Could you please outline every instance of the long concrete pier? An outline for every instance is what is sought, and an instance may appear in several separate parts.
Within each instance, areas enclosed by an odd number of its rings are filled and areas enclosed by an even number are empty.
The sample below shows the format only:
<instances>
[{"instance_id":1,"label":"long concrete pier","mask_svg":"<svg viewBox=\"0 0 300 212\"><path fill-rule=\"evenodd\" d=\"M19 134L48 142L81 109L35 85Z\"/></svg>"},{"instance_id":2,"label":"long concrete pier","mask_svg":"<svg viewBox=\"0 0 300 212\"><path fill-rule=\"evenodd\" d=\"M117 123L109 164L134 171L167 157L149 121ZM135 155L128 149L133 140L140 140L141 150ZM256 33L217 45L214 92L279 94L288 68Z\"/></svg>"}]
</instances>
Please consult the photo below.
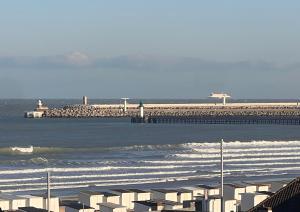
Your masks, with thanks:
<instances>
[{"instance_id":1,"label":"long concrete pier","mask_svg":"<svg viewBox=\"0 0 300 212\"><path fill-rule=\"evenodd\" d=\"M83 118L106 117L110 118L119 117L126 117L131 118L133 123L141 122L152 123L201 123L205 124L214 123L270 123L290 123L297 124L300 117L300 105L296 102L281 102L277 103L229 103L225 105L221 104L206 103L188 104L144 104L143 113L143 119L139 119L139 104L128 104L125 111L122 104L108 104L78 105L69 105L62 108L51 108L44 113L44 117L53 118ZM141 121L145 119L146 121Z\"/></svg>"}]
</instances>

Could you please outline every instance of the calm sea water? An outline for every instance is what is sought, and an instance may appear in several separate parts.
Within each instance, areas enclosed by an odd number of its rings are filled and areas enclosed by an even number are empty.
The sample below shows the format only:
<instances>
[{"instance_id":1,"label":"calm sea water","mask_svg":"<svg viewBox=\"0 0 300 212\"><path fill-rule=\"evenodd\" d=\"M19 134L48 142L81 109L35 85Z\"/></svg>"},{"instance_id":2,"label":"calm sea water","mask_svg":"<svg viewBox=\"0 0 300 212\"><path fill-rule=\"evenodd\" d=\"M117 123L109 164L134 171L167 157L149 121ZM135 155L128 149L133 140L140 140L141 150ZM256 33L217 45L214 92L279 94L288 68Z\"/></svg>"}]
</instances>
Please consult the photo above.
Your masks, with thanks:
<instances>
[{"instance_id":1,"label":"calm sea water","mask_svg":"<svg viewBox=\"0 0 300 212\"><path fill-rule=\"evenodd\" d=\"M35 192L45 188L45 171L50 168L52 172L53 187L61 191L66 188L72 189L76 188L80 189L87 186L107 187L112 186L129 186L133 187L147 183L175 182L184 182L188 179L197 179L201 181L217 179L219 167L219 142L222 137L225 141L225 174L226 178L249 179L269 179L298 176L300 172L300 126L266 125L226 125L152 124L131 124L129 119L125 118L119 119L27 119L23 118L24 111L34 109L36 100L0 100L0 189L4 192ZM80 100L43 100L51 107L59 107L66 104L80 103ZM22 147L34 146L33 153L23 154L12 151L11 147ZM152 100L152 102L196 102L191 100ZM91 100L98 103L119 103L119 100Z\"/></svg>"}]
</instances>

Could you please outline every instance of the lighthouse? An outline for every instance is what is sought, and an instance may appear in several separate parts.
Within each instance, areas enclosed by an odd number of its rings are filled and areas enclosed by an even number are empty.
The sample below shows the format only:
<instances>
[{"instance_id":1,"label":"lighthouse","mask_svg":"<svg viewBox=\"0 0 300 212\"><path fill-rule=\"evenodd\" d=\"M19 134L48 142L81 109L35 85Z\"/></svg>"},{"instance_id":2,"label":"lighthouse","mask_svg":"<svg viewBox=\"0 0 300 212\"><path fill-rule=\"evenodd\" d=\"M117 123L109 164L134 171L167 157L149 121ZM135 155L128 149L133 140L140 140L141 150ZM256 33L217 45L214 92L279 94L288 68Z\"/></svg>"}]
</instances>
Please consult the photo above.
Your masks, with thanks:
<instances>
[{"instance_id":1,"label":"lighthouse","mask_svg":"<svg viewBox=\"0 0 300 212\"><path fill-rule=\"evenodd\" d=\"M144 106L142 102L143 101L140 101L139 108L139 116L140 118L144 118Z\"/></svg>"}]
</instances>

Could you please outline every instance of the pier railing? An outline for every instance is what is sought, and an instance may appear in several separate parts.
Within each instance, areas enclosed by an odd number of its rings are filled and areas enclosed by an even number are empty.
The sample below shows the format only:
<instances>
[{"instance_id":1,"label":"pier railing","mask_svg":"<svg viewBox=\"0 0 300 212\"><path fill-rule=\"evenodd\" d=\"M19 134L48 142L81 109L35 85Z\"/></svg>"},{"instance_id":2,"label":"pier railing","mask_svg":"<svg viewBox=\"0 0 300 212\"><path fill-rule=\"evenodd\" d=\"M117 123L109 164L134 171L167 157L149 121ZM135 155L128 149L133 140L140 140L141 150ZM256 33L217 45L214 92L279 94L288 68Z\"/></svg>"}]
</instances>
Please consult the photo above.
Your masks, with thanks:
<instances>
[{"instance_id":1,"label":"pier railing","mask_svg":"<svg viewBox=\"0 0 300 212\"><path fill-rule=\"evenodd\" d=\"M149 116L142 118L136 117L132 117L131 120L132 123L142 123L165 124L173 124L177 123L188 124L267 124L290 125L300 125L300 116Z\"/></svg>"}]
</instances>

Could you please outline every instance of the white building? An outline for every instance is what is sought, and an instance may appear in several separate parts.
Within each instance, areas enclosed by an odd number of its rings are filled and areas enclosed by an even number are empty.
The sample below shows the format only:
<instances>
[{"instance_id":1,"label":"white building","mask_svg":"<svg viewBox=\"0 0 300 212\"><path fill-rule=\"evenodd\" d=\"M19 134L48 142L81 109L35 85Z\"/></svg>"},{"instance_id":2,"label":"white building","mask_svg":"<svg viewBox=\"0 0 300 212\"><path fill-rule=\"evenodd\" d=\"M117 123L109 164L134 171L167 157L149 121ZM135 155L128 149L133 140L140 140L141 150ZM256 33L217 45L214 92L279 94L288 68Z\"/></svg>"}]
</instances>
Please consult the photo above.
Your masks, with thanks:
<instances>
[{"instance_id":1,"label":"white building","mask_svg":"<svg viewBox=\"0 0 300 212\"><path fill-rule=\"evenodd\" d=\"M197 185L198 190L199 188L198 195L202 196L200 195L205 195L207 194L208 196L212 196L219 195L220 194L220 190L219 186L205 185L199 184L201 185Z\"/></svg>"},{"instance_id":2,"label":"white building","mask_svg":"<svg viewBox=\"0 0 300 212\"><path fill-rule=\"evenodd\" d=\"M123 206L126 206L128 210L129 209L133 209L134 208L134 204L133 202L135 197L135 193L131 191L123 189L113 189L115 190L110 190L114 193L120 196L120 202L119 204Z\"/></svg>"},{"instance_id":3,"label":"white building","mask_svg":"<svg viewBox=\"0 0 300 212\"><path fill-rule=\"evenodd\" d=\"M104 202L103 201L104 196L103 193L95 191L80 191L79 196L79 201L84 204L84 205L89 206L97 210L99 209L99 205L96 204Z\"/></svg>"},{"instance_id":4,"label":"white building","mask_svg":"<svg viewBox=\"0 0 300 212\"><path fill-rule=\"evenodd\" d=\"M9 203L9 210L16 210L20 207L25 207L26 205L26 199L15 195L5 194L0 194L0 198L2 201L3 206L7 207L7 200Z\"/></svg>"},{"instance_id":5,"label":"white building","mask_svg":"<svg viewBox=\"0 0 300 212\"><path fill-rule=\"evenodd\" d=\"M177 192L177 202L183 203L185 201L192 200L193 198L193 192L191 190L183 189L178 189Z\"/></svg>"},{"instance_id":6,"label":"white building","mask_svg":"<svg viewBox=\"0 0 300 212\"><path fill-rule=\"evenodd\" d=\"M195 199L196 196L202 196L204 191L203 190L202 188L194 187L185 187L182 189L188 190L192 192L192 199Z\"/></svg>"},{"instance_id":7,"label":"white building","mask_svg":"<svg viewBox=\"0 0 300 212\"><path fill-rule=\"evenodd\" d=\"M151 192L151 199L156 200L167 200L175 202L177 202L178 198L177 197L177 192L176 190L168 189L152 189Z\"/></svg>"},{"instance_id":8,"label":"white building","mask_svg":"<svg viewBox=\"0 0 300 212\"><path fill-rule=\"evenodd\" d=\"M26 199L26 207L33 207L42 209L43 207L43 197L34 196L30 195L21 195L19 196L25 199Z\"/></svg>"},{"instance_id":9,"label":"white building","mask_svg":"<svg viewBox=\"0 0 300 212\"><path fill-rule=\"evenodd\" d=\"M221 200L220 196L210 196L206 199L203 195L203 197L198 196L196 200L194 201L200 201L200 205L198 202L198 207L200 207L200 208L195 209L199 211L212 212L221 212ZM234 200L224 200L224 206L225 212L235 212L237 211L236 202L238 201Z\"/></svg>"},{"instance_id":10,"label":"white building","mask_svg":"<svg viewBox=\"0 0 300 212\"><path fill-rule=\"evenodd\" d=\"M50 210L54 212L59 212L59 198L55 196L51 195L50 200ZM42 197L43 199L43 209L48 209L48 198L47 193L45 194L38 195L34 195L32 196Z\"/></svg>"},{"instance_id":11,"label":"white building","mask_svg":"<svg viewBox=\"0 0 300 212\"><path fill-rule=\"evenodd\" d=\"M9 206L10 208L10 203L8 199L3 199L0 197L1 198L0 201L0 208L3 210L9 210L10 209Z\"/></svg>"},{"instance_id":12,"label":"white building","mask_svg":"<svg viewBox=\"0 0 300 212\"><path fill-rule=\"evenodd\" d=\"M256 186L256 191L270 191L271 185L270 183L266 183L252 182L246 182L245 184L253 185ZM249 193L247 190L246 188L246 192Z\"/></svg>"},{"instance_id":13,"label":"white building","mask_svg":"<svg viewBox=\"0 0 300 212\"><path fill-rule=\"evenodd\" d=\"M110 203L99 203L100 208L100 212L127 212L127 208L124 206L118 204Z\"/></svg>"},{"instance_id":14,"label":"white building","mask_svg":"<svg viewBox=\"0 0 300 212\"><path fill-rule=\"evenodd\" d=\"M150 200L151 196L151 195L150 191L146 191L138 189L127 189L130 191L134 193L134 201L137 201Z\"/></svg>"},{"instance_id":15,"label":"white building","mask_svg":"<svg viewBox=\"0 0 300 212\"><path fill-rule=\"evenodd\" d=\"M251 208L255 206L261 202L265 199L269 197L270 196L266 193L262 192L257 192L255 193L245 193L241 195L241 211L247 211Z\"/></svg>"},{"instance_id":16,"label":"white building","mask_svg":"<svg viewBox=\"0 0 300 212\"><path fill-rule=\"evenodd\" d=\"M102 192L103 196L104 195L103 199L103 203L109 203L120 204L120 197L119 195L108 192Z\"/></svg>"}]
</instances>

